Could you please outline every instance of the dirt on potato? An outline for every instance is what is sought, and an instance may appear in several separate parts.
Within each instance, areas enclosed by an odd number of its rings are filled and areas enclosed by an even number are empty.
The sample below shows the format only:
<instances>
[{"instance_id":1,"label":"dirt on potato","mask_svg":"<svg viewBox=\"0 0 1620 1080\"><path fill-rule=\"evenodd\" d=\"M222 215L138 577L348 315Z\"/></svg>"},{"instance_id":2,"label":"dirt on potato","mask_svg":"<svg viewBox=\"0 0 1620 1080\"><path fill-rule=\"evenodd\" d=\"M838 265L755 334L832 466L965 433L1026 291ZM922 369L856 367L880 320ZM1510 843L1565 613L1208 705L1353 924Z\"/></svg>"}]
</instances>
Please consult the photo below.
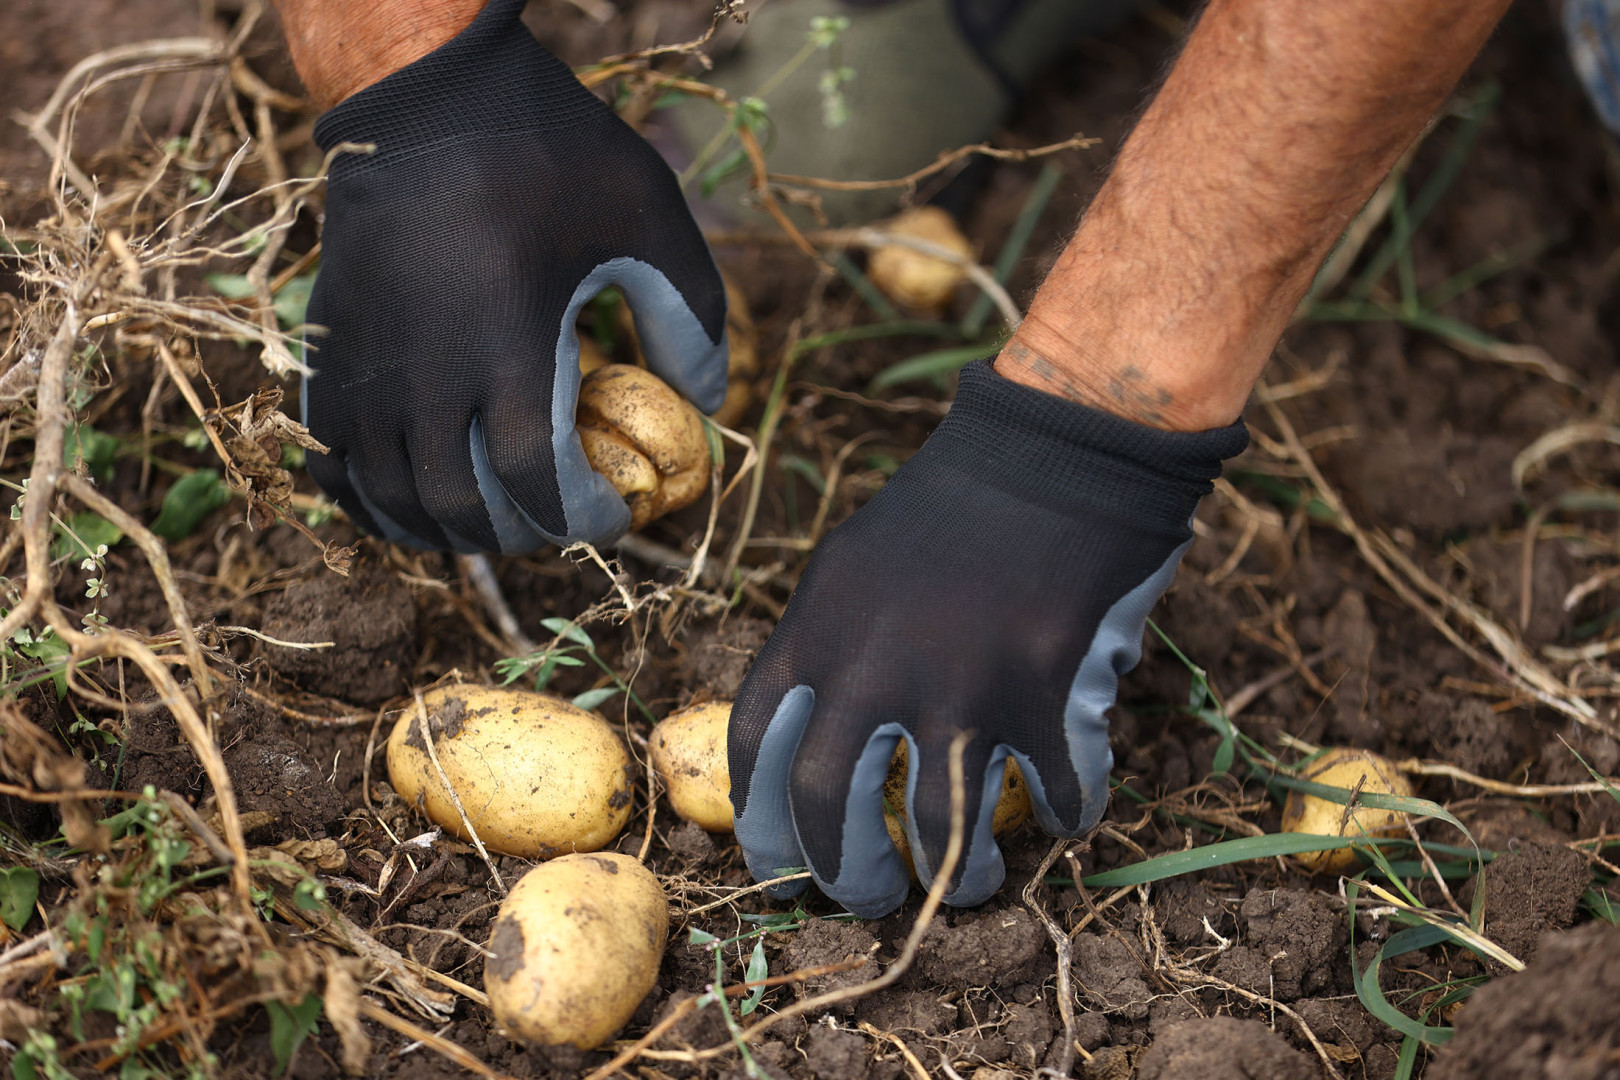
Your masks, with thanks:
<instances>
[{"instance_id":1,"label":"dirt on potato","mask_svg":"<svg viewBox=\"0 0 1620 1080\"><path fill-rule=\"evenodd\" d=\"M55 841L59 804L14 797L39 781L0 735L0 913L15 869L38 875L37 903L0 925L0 1063L49 1033L67 1075L98 1075L127 1061L164 1075L445 1077L465 1075L444 1044L506 1077L585 1077L642 1039L620 1076L738 1078L748 1071L709 988L769 977L779 983L729 998L740 1027L826 993L842 997L747 1037L753 1070L782 1080L1029 1079L1061 1066L1086 1079L1394 1077L1405 1037L1364 1006L1355 980L1397 931L1387 903L1274 857L1212 867L1135 888L1075 883L1159 855L1277 831L1285 788L1231 767L1186 664L1152 631L1111 715L1117 790L1103 830L1055 862L1027 906L1021 896L1052 844L1031 822L1003 839L1007 886L981 908L935 914L904 976L874 993L860 987L907 952L923 896L882 920L852 921L818 893L776 903L755 892L735 840L677 820L638 762L630 823L609 850L643 858L669 894L674 922L656 984L619 1037L600 1051L540 1048L508 1037L477 1001L500 890L530 866L437 832L386 783L384 716L435 683L502 683L524 649L491 613L464 562L359 537L289 456L299 528L231 499L167 545L173 580L216 683L200 711L243 817L266 944L223 899L229 869L193 829L224 830L219 794L166 696L132 662L92 659L58 689L31 652L7 692L100 791L178 795L202 825L166 818L188 848L166 872L186 884L149 909L112 868L149 867L131 831L93 855ZM1417 821L1425 851L1390 849L1412 897L1445 921L1470 917L1514 964L1445 942L1381 961L1383 995L1411 1019L1456 1030L1445 1046L1415 1046L1414 1077L1614 1077L1620 933L1607 926L1620 803L1591 778L1620 772L1610 642L1620 599L1620 450L1606 434L1524 457L1547 432L1579 424L1612 430L1620 207L1613 153L1568 69L1553 14L1529 2L1513 10L1410 165L1417 189L1443 169L1457 128L1478 111L1477 139L1409 249L1418 292L1456 292L1436 312L1479 335L1463 340L1387 319L1304 318L1289 330L1265 380L1300 446L1401 583L1395 586L1328 512L1275 416L1258 399L1246 413L1256 441L1199 511L1196 540L1154 621L1208 680L1245 737L1286 764L1330 744L1367 748L1400 763L1417 790L1463 822ZM492 563L521 632L547 648L559 619L580 621L592 645L549 674L552 693L590 694L639 756L651 722L693 702L731 698L787 601L815 539L854 512L923 441L951 395L949 378L872 391L875 375L933 345L877 338L806 352L786 382L766 477L736 576L681 581L710 519L707 499L651 525L609 568L551 551ZM1084 132L1102 145L1049 157L1063 175L1007 285L1025 303L1099 183L1185 13L1172 4L1076 50L1030 90L995 142L1029 149ZM119 443L94 480L121 507L150 524L180 478L221 465L142 327L100 337L78 418ZM132 0L118 5L13 5L0 15L0 101L39 109L70 66L91 51L152 36L230 31L242 7ZM235 132L220 93L256 123L249 91L179 71L93 98L77 123L76 161L109 183L143 183L207 101L219 130ZM716 245L717 258L743 284L760 329L763 372L742 430L755 435L788 338L873 322L858 293L775 240ZM140 974L142 993L187 1017L122 1045L138 1008L73 1007L97 966L32 945L85 913L166 936L163 972ZM700 33L709 5L663 0L601 5L543 0L527 18L570 64ZM193 692L165 590L140 550L125 541L104 556L111 593L93 604L78 559L58 558L54 597L74 623L92 613L141 636ZM321 162L270 12L248 35L243 62L286 98L267 98L288 170L311 176ZM1036 184L1040 165L999 161L954 192L969 239L991 260ZM192 334L173 345L207 404L231 404L279 381L229 335ZM49 212L48 161L18 124L0 128L0 221L28 231ZM0 261L0 343L19 336L41 287ZM358 993L421 1030L346 1018L330 974L353 962ZM19 482L31 464L31 416L7 410L0 475ZM274 272L293 268L318 239L319 189L292 222ZM742 495L723 503L707 559L722 569L739 537ZM284 1013L309 992L327 1008L288 1054ZM394 955L443 1001L423 1006L388 975ZM269 176L250 153L229 193L246 196ZM186 267L176 289L215 298L200 269ZM335 917L323 924L303 906L315 884ZM1366 301L1393 303L1393 273L1370 284ZM21 548L6 547L0 572L22 582ZM105 818L142 802L94 801ZM1507 662L1482 625L1519 649ZM1049 918L1069 955L1064 981ZM196 181L220 180L225 152Z\"/></svg>"}]
</instances>

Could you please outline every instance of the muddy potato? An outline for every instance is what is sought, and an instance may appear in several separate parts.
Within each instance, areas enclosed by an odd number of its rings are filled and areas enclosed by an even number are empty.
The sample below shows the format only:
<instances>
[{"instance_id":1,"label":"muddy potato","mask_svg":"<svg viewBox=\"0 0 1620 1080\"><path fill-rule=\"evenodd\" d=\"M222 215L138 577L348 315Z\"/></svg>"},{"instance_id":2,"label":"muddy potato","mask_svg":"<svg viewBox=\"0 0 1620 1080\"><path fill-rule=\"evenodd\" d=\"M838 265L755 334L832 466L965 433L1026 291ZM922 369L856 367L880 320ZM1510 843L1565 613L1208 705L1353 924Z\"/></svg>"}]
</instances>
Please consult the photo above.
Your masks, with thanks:
<instances>
[{"instance_id":1,"label":"muddy potato","mask_svg":"<svg viewBox=\"0 0 1620 1080\"><path fill-rule=\"evenodd\" d=\"M546 1045L572 1045L587 1051L605 1043L626 1023L655 984L668 933L668 904L657 878L633 857L615 853L568 854L532 869L520 879L502 903L489 940L484 984L495 1018L511 1035Z\"/></svg>"},{"instance_id":2,"label":"muddy potato","mask_svg":"<svg viewBox=\"0 0 1620 1080\"><path fill-rule=\"evenodd\" d=\"M1404 815L1398 811L1359 807L1347 816L1344 805L1297 791L1289 791L1281 818L1283 831L1326 836L1392 836L1404 833ZM1299 774L1302 779L1355 791L1359 782L1362 792L1403 796L1412 796L1412 787L1391 761L1369 751L1336 747L1328 751ZM1297 854L1295 858L1312 872L1341 874L1355 870L1360 858L1351 848Z\"/></svg>"},{"instance_id":3,"label":"muddy potato","mask_svg":"<svg viewBox=\"0 0 1620 1080\"><path fill-rule=\"evenodd\" d=\"M902 739L891 759L883 790L885 821L891 840L899 851L913 877L917 876L905 824L909 751L907 742ZM1003 775L1001 791L992 818L992 831L995 836L1002 836L1030 818L1033 810L1026 784L1016 760L1008 757Z\"/></svg>"},{"instance_id":4,"label":"muddy potato","mask_svg":"<svg viewBox=\"0 0 1620 1080\"><path fill-rule=\"evenodd\" d=\"M888 245L875 249L870 254L867 271L870 280L887 296L916 313L936 314L948 304L956 288L966 277L965 270L959 265L904 247ZM925 241L970 259L977 255L949 213L939 207L925 206L906 211L876 226L880 231Z\"/></svg>"},{"instance_id":5,"label":"muddy potato","mask_svg":"<svg viewBox=\"0 0 1620 1080\"><path fill-rule=\"evenodd\" d=\"M708 485L711 469L710 448L700 415L684 398L648 371L631 365L607 364L582 378L575 424L591 467L606 476L631 509L631 529L639 529L651 520L695 502Z\"/></svg>"},{"instance_id":6,"label":"muddy potato","mask_svg":"<svg viewBox=\"0 0 1620 1080\"><path fill-rule=\"evenodd\" d=\"M570 852L593 852L611 842L623 827L631 810L631 759L617 733L602 718L550 695L521 690L455 686L428 692L424 698L437 757L480 839L489 849L526 858L547 859ZM386 746L390 782L400 795L442 828L470 840L424 744L415 705L403 711Z\"/></svg>"},{"instance_id":7,"label":"muddy potato","mask_svg":"<svg viewBox=\"0 0 1620 1080\"><path fill-rule=\"evenodd\" d=\"M688 708L672 714L656 726L649 737L650 758L666 789L671 806L679 816L710 832L730 832L733 827L733 810L729 795L730 783L727 749L727 731L731 709L731 702L714 701Z\"/></svg>"}]
</instances>

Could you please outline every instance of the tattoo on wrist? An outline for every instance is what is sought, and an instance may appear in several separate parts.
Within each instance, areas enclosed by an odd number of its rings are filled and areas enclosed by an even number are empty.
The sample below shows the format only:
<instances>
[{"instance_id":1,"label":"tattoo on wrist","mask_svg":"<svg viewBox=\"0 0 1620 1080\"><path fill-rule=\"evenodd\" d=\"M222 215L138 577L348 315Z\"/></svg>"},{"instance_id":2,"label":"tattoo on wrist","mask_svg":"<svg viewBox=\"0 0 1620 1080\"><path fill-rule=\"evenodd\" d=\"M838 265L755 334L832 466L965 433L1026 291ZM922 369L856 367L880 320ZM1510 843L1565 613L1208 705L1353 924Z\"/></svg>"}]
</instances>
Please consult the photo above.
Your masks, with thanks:
<instances>
[{"instance_id":1,"label":"tattoo on wrist","mask_svg":"<svg viewBox=\"0 0 1620 1080\"><path fill-rule=\"evenodd\" d=\"M1080 379L1042 354L1013 339L1004 346L1001 355L1033 380L1030 384L1059 396L1107 411L1126 419L1153 426L1164 426L1166 410L1174 404L1174 395L1137 366L1127 365L1103 379L1100 386Z\"/></svg>"}]
</instances>

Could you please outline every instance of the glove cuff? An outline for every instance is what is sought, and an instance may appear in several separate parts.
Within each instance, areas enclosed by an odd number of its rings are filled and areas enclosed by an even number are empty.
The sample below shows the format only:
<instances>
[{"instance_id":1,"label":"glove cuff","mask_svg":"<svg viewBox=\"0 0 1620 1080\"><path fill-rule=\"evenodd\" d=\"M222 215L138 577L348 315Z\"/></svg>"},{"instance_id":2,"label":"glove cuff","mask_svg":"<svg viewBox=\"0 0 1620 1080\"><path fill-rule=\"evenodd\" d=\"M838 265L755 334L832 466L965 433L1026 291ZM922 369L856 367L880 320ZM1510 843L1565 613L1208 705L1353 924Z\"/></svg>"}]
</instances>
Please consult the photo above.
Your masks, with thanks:
<instances>
[{"instance_id":1,"label":"glove cuff","mask_svg":"<svg viewBox=\"0 0 1620 1080\"><path fill-rule=\"evenodd\" d=\"M1241 418L1228 427L1193 433L1163 431L1031 388L996 373L988 359L964 367L955 401L933 437L967 445L987 479L1033 500L1060 505L1082 501L1092 511L1110 509L1123 514L1149 514L1155 519L1183 526L1222 470L1223 461L1244 451L1249 437Z\"/></svg>"},{"instance_id":2,"label":"glove cuff","mask_svg":"<svg viewBox=\"0 0 1620 1080\"><path fill-rule=\"evenodd\" d=\"M375 144L374 154L343 154L332 163L335 176L426 150L444 142L573 125L601 118L609 109L581 85L570 69L536 41L519 19L526 0L490 0L471 25L439 48L349 97L319 117L313 137L324 152L343 142Z\"/></svg>"}]
</instances>

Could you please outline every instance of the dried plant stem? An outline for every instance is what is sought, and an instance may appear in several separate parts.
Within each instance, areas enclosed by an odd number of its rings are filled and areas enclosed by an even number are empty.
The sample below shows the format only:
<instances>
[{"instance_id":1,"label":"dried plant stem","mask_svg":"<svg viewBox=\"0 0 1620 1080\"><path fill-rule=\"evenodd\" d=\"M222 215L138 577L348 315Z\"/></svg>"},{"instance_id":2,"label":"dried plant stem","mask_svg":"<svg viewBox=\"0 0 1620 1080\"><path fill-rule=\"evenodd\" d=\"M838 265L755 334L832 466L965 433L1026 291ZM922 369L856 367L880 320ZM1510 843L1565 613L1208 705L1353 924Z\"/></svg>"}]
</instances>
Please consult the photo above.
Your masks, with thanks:
<instances>
[{"instance_id":1,"label":"dried plant stem","mask_svg":"<svg viewBox=\"0 0 1620 1080\"><path fill-rule=\"evenodd\" d=\"M1431 580L1393 541L1379 531L1360 527L1334 489L1326 480L1279 404L1265 399L1264 406L1277 427L1290 456L1302 468L1324 502L1334 514L1338 527L1351 538L1364 561L1407 603L1464 654L1506 684L1580 723L1617 739L1620 732L1599 717L1590 703L1564 686L1521 647L1512 634L1474 604L1456 597ZM1420 592L1457 614L1489 643L1502 660L1494 660L1461 634Z\"/></svg>"},{"instance_id":2,"label":"dried plant stem","mask_svg":"<svg viewBox=\"0 0 1620 1080\"><path fill-rule=\"evenodd\" d=\"M504 896L508 891L500 874L466 812L457 792L446 774L436 751L435 739L431 729L423 695L418 689L414 694L416 709L416 723L429 757L439 778L457 811L463 826L489 871L497 889Z\"/></svg>"},{"instance_id":3,"label":"dried plant stem","mask_svg":"<svg viewBox=\"0 0 1620 1080\"><path fill-rule=\"evenodd\" d=\"M1072 1070L1076 1053L1076 1022L1074 1012L1074 992L1072 984L1073 944L1069 934L1036 898L1036 893L1043 885L1046 874L1071 843L1070 839L1060 838L1053 843L1037 869L1026 884L1021 894L1022 902L1044 926L1054 946L1057 962L1056 970L1059 1013L1063 1023L1063 1043L1056 1068L1056 1075L1067 1078Z\"/></svg>"}]
</instances>

